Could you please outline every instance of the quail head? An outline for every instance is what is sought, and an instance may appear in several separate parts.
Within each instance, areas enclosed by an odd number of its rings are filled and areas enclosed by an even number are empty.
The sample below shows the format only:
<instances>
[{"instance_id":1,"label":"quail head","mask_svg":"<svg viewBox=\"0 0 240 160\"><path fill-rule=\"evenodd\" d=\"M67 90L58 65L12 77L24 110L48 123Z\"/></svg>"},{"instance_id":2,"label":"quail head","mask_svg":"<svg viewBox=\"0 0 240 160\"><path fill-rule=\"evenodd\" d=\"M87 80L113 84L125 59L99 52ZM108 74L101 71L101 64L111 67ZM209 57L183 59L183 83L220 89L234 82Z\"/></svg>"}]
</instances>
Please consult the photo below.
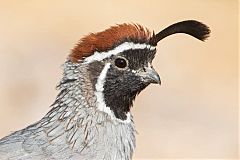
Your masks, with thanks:
<instances>
[{"instance_id":1,"label":"quail head","mask_svg":"<svg viewBox=\"0 0 240 160\"><path fill-rule=\"evenodd\" d=\"M5 137L0 140L0 159L5 160L9 159L14 160L43 160L61 159L103 160L107 159L112 160L128 160L132 158L134 147L135 149L135 130L132 116L130 111L137 93L138 94L151 83L161 84L160 77L153 67L152 62L155 56L157 43L162 39L172 34L179 33L183 33L188 34L200 40L205 40L208 36L210 31L206 25L194 20L189 20L173 24L160 32L156 34L152 33L147 29L137 24L123 24L117 25L98 33L92 33L82 38L73 49L67 60L64 64L64 70L62 79L57 87L59 91L50 111L40 120L33 124L21 130L15 132Z\"/></svg>"}]
</instances>

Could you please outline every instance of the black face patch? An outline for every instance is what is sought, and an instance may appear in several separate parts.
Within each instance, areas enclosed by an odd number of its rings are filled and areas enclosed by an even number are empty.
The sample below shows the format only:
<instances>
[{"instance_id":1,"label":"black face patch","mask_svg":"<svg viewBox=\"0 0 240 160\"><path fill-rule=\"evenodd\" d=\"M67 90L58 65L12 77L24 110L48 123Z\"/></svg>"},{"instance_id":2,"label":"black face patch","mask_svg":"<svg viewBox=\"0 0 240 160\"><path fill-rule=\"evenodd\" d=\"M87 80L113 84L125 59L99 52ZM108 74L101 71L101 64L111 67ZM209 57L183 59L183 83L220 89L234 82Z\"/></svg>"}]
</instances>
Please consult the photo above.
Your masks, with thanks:
<instances>
[{"instance_id":1,"label":"black face patch","mask_svg":"<svg viewBox=\"0 0 240 160\"><path fill-rule=\"evenodd\" d=\"M154 57L156 50L142 49L138 49L136 50L131 50L125 51L116 55L112 56L101 61L95 61L89 64L87 69L89 74L88 76L91 82L92 86L96 92L96 85L100 75L103 69L107 63L111 63L109 68L106 74L105 80L103 88L103 93L104 99L106 106L110 108L113 112L116 118L123 120L127 120L127 113L129 112L135 98L137 94L138 94L145 88L150 84L142 81L141 77L134 73L133 71L141 70L149 64L147 63L151 63ZM116 65L115 59L122 58L126 60L127 64L126 67L120 67L123 65Z\"/></svg>"},{"instance_id":2,"label":"black face patch","mask_svg":"<svg viewBox=\"0 0 240 160\"><path fill-rule=\"evenodd\" d=\"M129 112L136 95L145 88L149 84L145 84L140 78L140 77L135 76L134 73L125 71L117 70L116 68L112 67L108 70L107 74L106 79L104 86L104 90L103 92L106 105L108 107L113 111L117 119L126 120L127 116L126 115L127 112Z\"/></svg>"},{"instance_id":3,"label":"black face patch","mask_svg":"<svg viewBox=\"0 0 240 160\"><path fill-rule=\"evenodd\" d=\"M138 49L134 50L128 50L123 52L118 55L121 56L125 57L128 61L129 62L128 65L129 69L136 70L143 68L144 66L148 66L148 63L152 63L152 59L153 60L155 56L156 50L142 49Z\"/></svg>"},{"instance_id":4,"label":"black face patch","mask_svg":"<svg viewBox=\"0 0 240 160\"><path fill-rule=\"evenodd\" d=\"M115 117L122 120L126 120L127 116L125 114L129 112L134 100L137 94L141 92L144 88L146 88L149 84L142 81L141 77L132 72L132 70L137 70L142 69L148 65L148 63L151 63L154 57L156 50L151 51L147 49L140 49L136 50L128 50L110 58L112 63L107 73L104 85L104 90L103 92L106 105L108 107L114 112ZM113 60L119 57L123 57L128 60L128 65L126 69L123 69L116 67Z\"/></svg>"}]
</instances>

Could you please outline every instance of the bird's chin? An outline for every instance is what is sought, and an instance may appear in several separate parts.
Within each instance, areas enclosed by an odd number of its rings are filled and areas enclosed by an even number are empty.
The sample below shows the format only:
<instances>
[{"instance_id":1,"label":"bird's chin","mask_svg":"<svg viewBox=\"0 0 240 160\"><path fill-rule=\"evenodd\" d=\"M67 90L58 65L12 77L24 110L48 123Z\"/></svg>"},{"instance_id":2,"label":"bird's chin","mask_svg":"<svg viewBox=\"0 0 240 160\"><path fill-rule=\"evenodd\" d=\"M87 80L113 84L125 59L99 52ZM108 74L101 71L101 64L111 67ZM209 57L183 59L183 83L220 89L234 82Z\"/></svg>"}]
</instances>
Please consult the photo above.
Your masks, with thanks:
<instances>
[{"instance_id":1,"label":"bird's chin","mask_svg":"<svg viewBox=\"0 0 240 160\"><path fill-rule=\"evenodd\" d=\"M135 96L139 94L152 83L148 82L145 82L140 85L139 86L138 90L135 91Z\"/></svg>"}]
</instances>

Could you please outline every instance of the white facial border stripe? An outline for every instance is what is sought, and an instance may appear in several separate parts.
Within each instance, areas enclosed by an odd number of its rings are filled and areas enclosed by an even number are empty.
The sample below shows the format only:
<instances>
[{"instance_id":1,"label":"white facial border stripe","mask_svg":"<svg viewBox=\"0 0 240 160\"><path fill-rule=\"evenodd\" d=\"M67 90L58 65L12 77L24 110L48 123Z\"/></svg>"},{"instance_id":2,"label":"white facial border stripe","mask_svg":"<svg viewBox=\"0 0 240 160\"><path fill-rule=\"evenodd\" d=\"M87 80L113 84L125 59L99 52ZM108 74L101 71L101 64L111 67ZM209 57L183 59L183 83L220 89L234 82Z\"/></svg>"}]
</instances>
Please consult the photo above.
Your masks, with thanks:
<instances>
[{"instance_id":1,"label":"white facial border stripe","mask_svg":"<svg viewBox=\"0 0 240 160\"><path fill-rule=\"evenodd\" d=\"M95 94L97 101L97 106L98 110L106 113L110 116L112 120L115 120L119 122L126 123L130 123L131 121L131 117L129 111L127 114L127 119L125 120L124 121L117 118L115 116L113 112L110 108L111 107L107 107L104 99L104 95L103 95L105 79L107 74L108 70L109 69L111 64L109 63L107 63L104 67L101 73L100 73L99 77L95 86L96 88Z\"/></svg>"},{"instance_id":2,"label":"white facial border stripe","mask_svg":"<svg viewBox=\"0 0 240 160\"><path fill-rule=\"evenodd\" d=\"M113 49L106 52L99 52L95 51L93 55L88 57L84 59L84 63L90 63L94 61L100 61L104 59L113 55L117 55L119 53L123 52L127 50L134 49L132 50L137 49L144 49L146 48L152 50L156 49L156 47L154 46L152 46L148 44L144 44L136 43L138 44L131 42L124 42Z\"/></svg>"}]
</instances>

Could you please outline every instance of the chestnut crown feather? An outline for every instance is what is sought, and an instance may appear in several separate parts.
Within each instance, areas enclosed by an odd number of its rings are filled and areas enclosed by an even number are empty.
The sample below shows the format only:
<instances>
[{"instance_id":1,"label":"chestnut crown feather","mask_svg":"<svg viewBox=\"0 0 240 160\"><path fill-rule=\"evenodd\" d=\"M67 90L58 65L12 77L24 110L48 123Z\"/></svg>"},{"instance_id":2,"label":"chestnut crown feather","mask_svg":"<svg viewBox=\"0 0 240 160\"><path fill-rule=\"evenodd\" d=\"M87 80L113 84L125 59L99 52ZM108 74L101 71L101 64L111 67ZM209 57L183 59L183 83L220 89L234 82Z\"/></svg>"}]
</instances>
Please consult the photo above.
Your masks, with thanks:
<instances>
[{"instance_id":1,"label":"chestnut crown feather","mask_svg":"<svg viewBox=\"0 0 240 160\"><path fill-rule=\"evenodd\" d=\"M92 33L82 38L78 43L72 50L72 52L69 56L69 58L74 64L82 60L86 57L93 55L95 51L102 52L107 51L112 49L118 45L124 42L144 43L149 45L156 46L159 41L170 35L178 33L184 33L192 36L202 41L208 38L210 33L210 29L204 24L198 21L194 20L186 20L173 24L166 28L161 31L155 35L155 34L151 32L146 28L138 24L131 24L125 23L116 25L109 28L101 32Z\"/></svg>"},{"instance_id":2,"label":"chestnut crown feather","mask_svg":"<svg viewBox=\"0 0 240 160\"><path fill-rule=\"evenodd\" d=\"M146 28L138 24L131 24L123 23L125 24L121 24L114 26L113 26L101 32L96 33L92 33L80 39L79 43L75 46L70 55L70 59L72 62L76 62L85 58L86 57L91 56L95 51L102 52L107 51L122 43L126 41L140 43L148 43L151 37L151 32Z\"/></svg>"}]
</instances>

